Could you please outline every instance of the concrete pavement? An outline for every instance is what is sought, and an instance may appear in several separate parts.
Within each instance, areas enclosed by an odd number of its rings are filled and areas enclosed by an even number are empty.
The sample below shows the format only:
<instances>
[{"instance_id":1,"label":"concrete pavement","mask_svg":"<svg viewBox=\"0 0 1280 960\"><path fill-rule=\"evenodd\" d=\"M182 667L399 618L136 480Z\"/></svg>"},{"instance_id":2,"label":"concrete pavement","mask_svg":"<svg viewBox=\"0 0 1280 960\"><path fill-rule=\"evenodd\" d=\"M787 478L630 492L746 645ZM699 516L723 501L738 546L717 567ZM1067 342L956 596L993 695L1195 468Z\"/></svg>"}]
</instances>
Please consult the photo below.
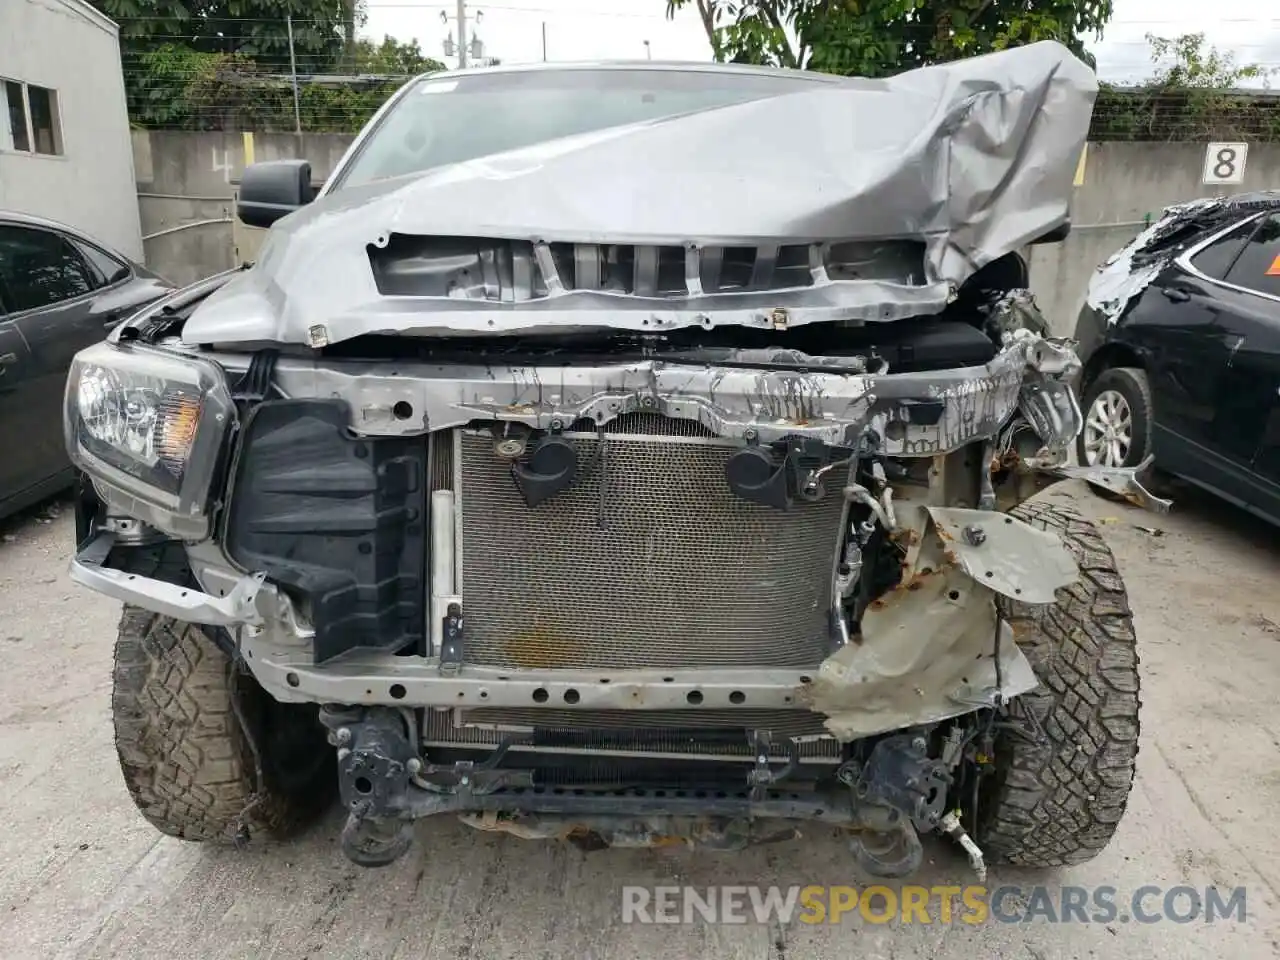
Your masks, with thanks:
<instances>
[{"instance_id":1,"label":"concrete pavement","mask_svg":"<svg viewBox=\"0 0 1280 960\"><path fill-rule=\"evenodd\" d=\"M1094 863L1058 872L995 869L987 884L1115 886L1121 903L1141 885L1247 887L1247 922L1030 924L872 925L852 916L843 925L622 925L622 885L868 884L830 832L812 828L801 842L735 854L611 851L584 854L572 847L481 835L448 818L420 824L412 853L392 867L371 873L349 865L337 848L338 810L299 841L276 847L256 842L240 853L160 837L133 811L116 766L109 713L110 661L118 605L70 584L65 572L73 532L69 515L41 523L35 513L0 524L0 805L5 814L0 841L0 957L257 958L762 958L899 958L1272 957L1280 953L1280 840L1271 820L1280 795L1280 534L1223 505L1192 493L1167 517L1155 517L1068 485L1057 490L1102 522L1128 582L1136 615L1144 683L1143 738L1131 806L1114 843ZM946 843L930 842L920 884L970 883L964 859Z\"/></svg>"}]
</instances>

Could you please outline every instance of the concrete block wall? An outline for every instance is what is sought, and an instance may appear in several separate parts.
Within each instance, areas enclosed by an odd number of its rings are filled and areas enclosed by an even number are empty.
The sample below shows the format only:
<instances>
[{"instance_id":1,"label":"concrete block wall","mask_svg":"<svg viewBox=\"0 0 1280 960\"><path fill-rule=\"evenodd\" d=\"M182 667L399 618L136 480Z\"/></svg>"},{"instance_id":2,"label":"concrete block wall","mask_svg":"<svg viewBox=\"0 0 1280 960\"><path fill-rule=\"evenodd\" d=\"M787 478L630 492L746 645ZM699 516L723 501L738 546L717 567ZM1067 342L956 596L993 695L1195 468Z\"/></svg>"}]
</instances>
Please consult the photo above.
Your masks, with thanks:
<instances>
[{"instance_id":1,"label":"concrete block wall","mask_svg":"<svg viewBox=\"0 0 1280 960\"><path fill-rule=\"evenodd\" d=\"M1092 143L1088 145L1083 184L1075 188L1071 212L1074 230L1063 243L1033 248L1030 273L1032 288L1055 333L1069 336L1084 300L1088 281L1096 266L1142 231L1146 217L1157 218L1164 206L1197 198L1265 190L1280 189L1280 144L1250 144L1241 185L1207 185L1202 182L1206 151L1206 144L1176 143Z\"/></svg>"},{"instance_id":2,"label":"concrete block wall","mask_svg":"<svg viewBox=\"0 0 1280 960\"><path fill-rule=\"evenodd\" d=\"M235 189L247 161L304 157L311 162L316 182L326 179L354 136L346 134L263 134L139 131L133 139L141 218L148 265L175 282L186 283L230 267L253 254L257 238L233 225ZM1088 280L1097 265L1139 233L1148 217L1155 218L1166 205L1199 197L1280 188L1280 144L1253 144L1249 148L1243 183L1237 186L1203 185L1205 144L1094 143L1088 147L1082 184L1075 188L1072 204L1073 232L1063 243L1032 248L1031 285L1056 334L1070 335L1084 298Z\"/></svg>"},{"instance_id":3,"label":"concrete block wall","mask_svg":"<svg viewBox=\"0 0 1280 960\"><path fill-rule=\"evenodd\" d=\"M173 282L183 285L238 264L236 249L237 232L234 228L234 196L245 165L257 161L305 157L311 162L315 181L323 182L355 136L346 134L261 134L225 132L134 131L133 144L139 207L147 266Z\"/></svg>"}]
</instances>

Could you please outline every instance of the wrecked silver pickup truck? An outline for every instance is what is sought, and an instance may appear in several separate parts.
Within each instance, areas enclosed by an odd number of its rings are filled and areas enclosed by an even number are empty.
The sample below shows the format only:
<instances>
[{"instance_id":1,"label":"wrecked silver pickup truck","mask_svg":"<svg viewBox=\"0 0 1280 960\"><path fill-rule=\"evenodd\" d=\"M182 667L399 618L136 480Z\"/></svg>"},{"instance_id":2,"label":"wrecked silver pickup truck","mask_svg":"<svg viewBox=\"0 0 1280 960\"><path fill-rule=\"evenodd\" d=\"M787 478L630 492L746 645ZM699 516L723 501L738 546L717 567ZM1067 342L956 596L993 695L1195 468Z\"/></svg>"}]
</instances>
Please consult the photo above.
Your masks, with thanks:
<instances>
[{"instance_id":1,"label":"wrecked silver pickup truck","mask_svg":"<svg viewBox=\"0 0 1280 960\"><path fill-rule=\"evenodd\" d=\"M492 70L423 77L405 86L360 135L313 201L309 166L296 160L247 168L238 207L246 223L273 226L256 265L175 293L77 357L67 388L66 441L83 475L74 579L126 603L117 643L113 711L124 779L142 813L163 832L203 841L288 833L329 803L335 783L348 816L343 849L360 864L387 864L408 849L414 819L451 812L478 829L597 845L695 844L725 848L789 836L806 820L846 833L858 864L875 875L902 876L921 863L921 833L951 835L981 871L985 857L1038 865L1078 863L1103 849L1125 809L1137 749L1138 673L1131 615L1113 559L1093 527L1040 489L1081 428L1072 344L1051 338L1029 295L1021 249L1060 235L1096 88L1092 72L1053 43L872 81L739 67L646 64Z\"/></svg>"}]
</instances>

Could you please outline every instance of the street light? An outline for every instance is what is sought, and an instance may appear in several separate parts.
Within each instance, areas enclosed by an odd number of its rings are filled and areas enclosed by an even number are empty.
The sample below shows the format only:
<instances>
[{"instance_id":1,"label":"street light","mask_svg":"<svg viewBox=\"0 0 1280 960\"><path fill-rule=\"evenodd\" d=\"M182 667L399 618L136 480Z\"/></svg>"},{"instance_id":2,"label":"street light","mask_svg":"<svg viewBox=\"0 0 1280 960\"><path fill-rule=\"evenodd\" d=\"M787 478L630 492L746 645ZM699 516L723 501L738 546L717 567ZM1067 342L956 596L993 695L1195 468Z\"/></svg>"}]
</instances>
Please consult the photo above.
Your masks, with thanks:
<instances>
[{"instance_id":1,"label":"street light","mask_svg":"<svg viewBox=\"0 0 1280 960\"><path fill-rule=\"evenodd\" d=\"M642 41L644 45L646 54L646 59L652 60L651 54L651 50L650 41L646 39Z\"/></svg>"}]
</instances>

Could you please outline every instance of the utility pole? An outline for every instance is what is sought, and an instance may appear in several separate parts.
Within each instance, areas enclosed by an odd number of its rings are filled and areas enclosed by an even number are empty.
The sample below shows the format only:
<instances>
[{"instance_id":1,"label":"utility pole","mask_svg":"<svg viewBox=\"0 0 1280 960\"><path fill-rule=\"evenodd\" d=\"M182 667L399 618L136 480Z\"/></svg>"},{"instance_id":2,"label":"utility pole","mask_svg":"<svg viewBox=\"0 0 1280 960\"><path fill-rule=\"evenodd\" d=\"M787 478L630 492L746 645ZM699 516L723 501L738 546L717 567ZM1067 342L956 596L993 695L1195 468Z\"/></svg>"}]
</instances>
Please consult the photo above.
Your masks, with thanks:
<instances>
[{"instance_id":1,"label":"utility pole","mask_svg":"<svg viewBox=\"0 0 1280 960\"><path fill-rule=\"evenodd\" d=\"M289 50L295 120L295 133L301 148L301 137L300 104L293 30L291 15L287 15L287 31Z\"/></svg>"},{"instance_id":2,"label":"utility pole","mask_svg":"<svg viewBox=\"0 0 1280 960\"><path fill-rule=\"evenodd\" d=\"M467 66L467 21L466 0L457 0L458 44L459 68L464 70Z\"/></svg>"},{"instance_id":3,"label":"utility pole","mask_svg":"<svg viewBox=\"0 0 1280 960\"><path fill-rule=\"evenodd\" d=\"M547 62L547 36L546 21L544 20L541 24L542 56L542 61Z\"/></svg>"}]
</instances>

